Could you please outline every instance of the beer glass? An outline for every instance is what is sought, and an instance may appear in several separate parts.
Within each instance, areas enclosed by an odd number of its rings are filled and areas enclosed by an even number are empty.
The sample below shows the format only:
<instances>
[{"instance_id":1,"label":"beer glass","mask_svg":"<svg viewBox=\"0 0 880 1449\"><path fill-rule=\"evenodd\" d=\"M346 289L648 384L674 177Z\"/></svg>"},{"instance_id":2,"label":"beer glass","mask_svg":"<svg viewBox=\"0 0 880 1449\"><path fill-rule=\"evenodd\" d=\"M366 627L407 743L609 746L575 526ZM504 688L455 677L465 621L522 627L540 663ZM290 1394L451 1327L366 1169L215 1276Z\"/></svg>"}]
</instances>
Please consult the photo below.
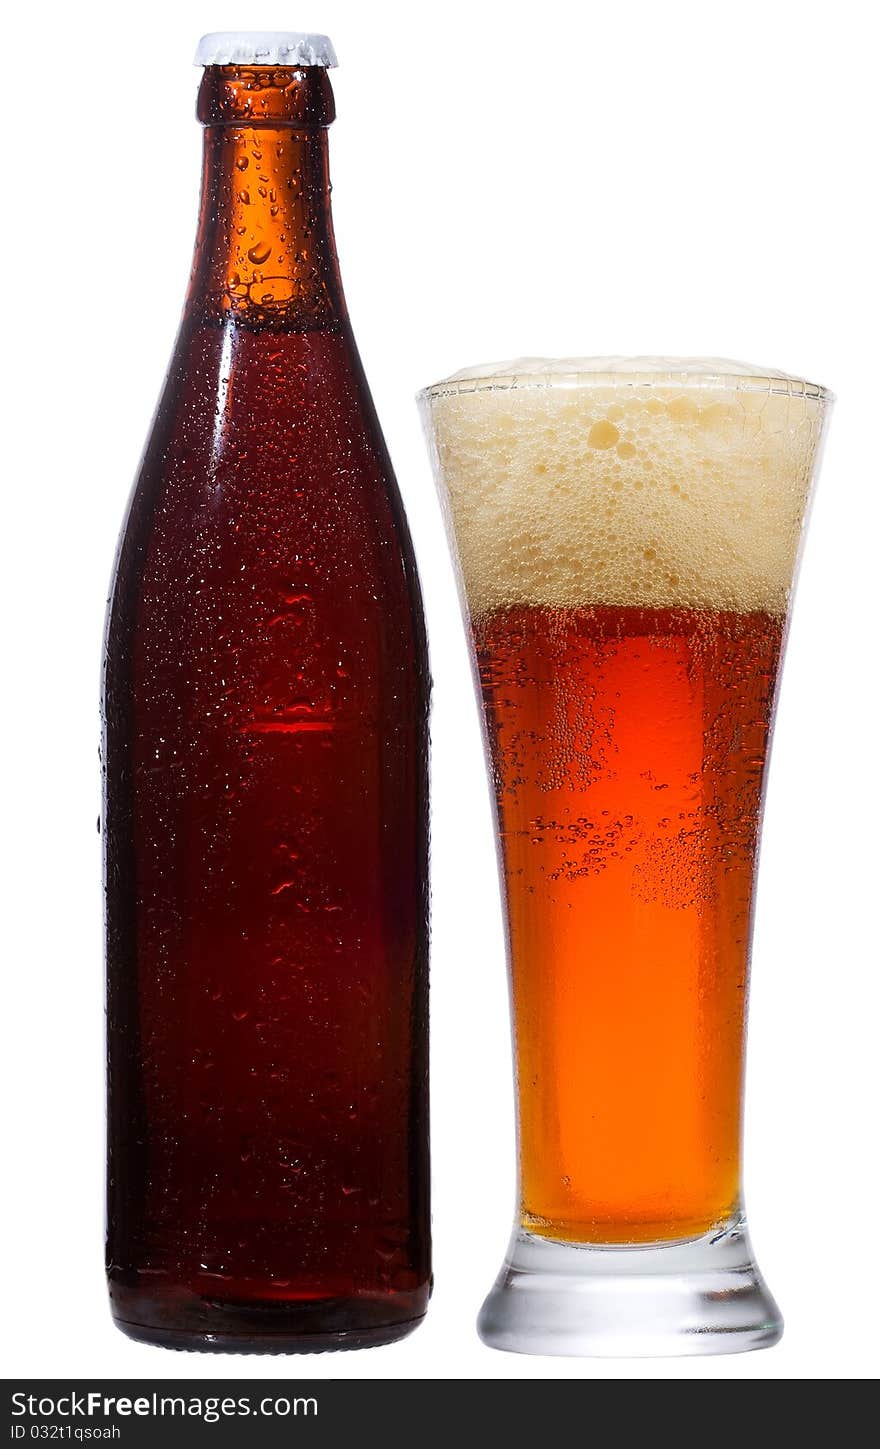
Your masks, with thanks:
<instances>
[{"instance_id":1,"label":"beer glass","mask_svg":"<svg viewBox=\"0 0 880 1449\"><path fill-rule=\"evenodd\" d=\"M479 1317L479 1334L493 1347L544 1354L675 1354L725 1352L768 1346L780 1337L783 1322L753 1260L743 1212L740 1159L745 1014L754 881L767 759L785 630L809 492L830 399L822 388L776 372L719 360L600 359L514 362L472 369L428 389L420 398L469 626L495 798L499 863L505 899L516 1068L519 1206L507 1259Z\"/></svg>"}]
</instances>

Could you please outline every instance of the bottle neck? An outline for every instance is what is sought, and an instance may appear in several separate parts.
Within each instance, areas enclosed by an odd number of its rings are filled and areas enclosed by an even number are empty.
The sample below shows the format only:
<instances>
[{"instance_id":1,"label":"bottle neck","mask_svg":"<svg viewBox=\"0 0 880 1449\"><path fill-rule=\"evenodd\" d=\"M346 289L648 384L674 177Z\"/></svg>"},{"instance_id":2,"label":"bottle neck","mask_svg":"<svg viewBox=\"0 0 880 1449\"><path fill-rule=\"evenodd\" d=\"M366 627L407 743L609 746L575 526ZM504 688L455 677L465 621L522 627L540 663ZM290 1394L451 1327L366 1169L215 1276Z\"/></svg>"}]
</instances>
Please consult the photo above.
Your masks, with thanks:
<instances>
[{"instance_id":1,"label":"bottle neck","mask_svg":"<svg viewBox=\"0 0 880 1449\"><path fill-rule=\"evenodd\" d=\"M332 330L346 319L331 216L327 129L336 112L326 71L320 67L287 68L207 67L199 93L198 115L205 128L200 216L188 304L209 321L231 319L248 326L285 330Z\"/></svg>"}]
</instances>

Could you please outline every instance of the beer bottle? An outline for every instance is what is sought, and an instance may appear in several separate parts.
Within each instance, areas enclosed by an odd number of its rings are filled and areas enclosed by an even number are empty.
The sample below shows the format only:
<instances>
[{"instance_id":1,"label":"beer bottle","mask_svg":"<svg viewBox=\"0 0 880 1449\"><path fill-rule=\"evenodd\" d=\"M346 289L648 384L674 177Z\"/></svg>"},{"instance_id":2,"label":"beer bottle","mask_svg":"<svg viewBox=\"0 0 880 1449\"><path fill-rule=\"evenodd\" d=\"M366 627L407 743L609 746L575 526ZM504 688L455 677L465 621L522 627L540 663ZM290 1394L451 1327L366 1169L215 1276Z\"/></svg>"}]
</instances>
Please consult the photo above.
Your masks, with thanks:
<instances>
[{"instance_id":1,"label":"beer bottle","mask_svg":"<svg viewBox=\"0 0 880 1449\"><path fill-rule=\"evenodd\" d=\"M207 36L200 44L198 116L205 129L201 207L191 280L177 343L122 531L108 613L104 686L105 872L107 944L109 1136L107 1270L116 1324L136 1339L181 1348L278 1351L370 1346L407 1334L425 1312L430 1285L427 1120L427 655L418 579L401 502L354 342L341 287L329 200L327 129L336 112L326 67L336 63L326 36L266 33Z\"/></svg>"}]
</instances>

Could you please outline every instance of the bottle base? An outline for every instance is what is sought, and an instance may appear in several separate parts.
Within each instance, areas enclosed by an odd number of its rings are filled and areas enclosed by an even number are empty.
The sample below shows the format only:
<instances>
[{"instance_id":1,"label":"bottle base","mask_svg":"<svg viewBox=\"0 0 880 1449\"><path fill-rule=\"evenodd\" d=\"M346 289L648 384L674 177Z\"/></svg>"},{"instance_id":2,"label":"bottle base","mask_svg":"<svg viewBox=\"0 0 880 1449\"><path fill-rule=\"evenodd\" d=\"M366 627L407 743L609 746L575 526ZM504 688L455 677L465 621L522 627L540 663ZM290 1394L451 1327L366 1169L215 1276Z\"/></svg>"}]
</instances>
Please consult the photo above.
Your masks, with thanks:
<instances>
[{"instance_id":1,"label":"bottle base","mask_svg":"<svg viewBox=\"0 0 880 1449\"><path fill-rule=\"evenodd\" d=\"M181 1289L161 1295L146 1295L140 1290L111 1282L110 1291L112 1314L116 1328L135 1341L180 1351L245 1354L309 1354L377 1347L403 1339L416 1329L426 1313L428 1288L394 1295L392 1302L381 1296L307 1302L259 1304L228 1303L204 1299Z\"/></svg>"},{"instance_id":2,"label":"bottle base","mask_svg":"<svg viewBox=\"0 0 880 1449\"><path fill-rule=\"evenodd\" d=\"M313 1334L277 1333L259 1337L208 1332L200 1334L184 1330L166 1329L129 1322L114 1317L115 1325L128 1337L139 1342L177 1351L241 1354L315 1354L381 1347L406 1337L418 1327L424 1316L384 1327Z\"/></svg>"},{"instance_id":3,"label":"bottle base","mask_svg":"<svg viewBox=\"0 0 880 1449\"><path fill-rule=\"evenodd\" d=\"M577 1244L541 1238L516 1228L505 1264L479 1315L478 1333L485 1344L501 1350L534 1355L650 1357L738 1353L776 1344L783 1331L782 1317L755 1264L744 1222L737 1218L703 1236L686 1241L633 1246Z\"/></svg>"}]
</instances>

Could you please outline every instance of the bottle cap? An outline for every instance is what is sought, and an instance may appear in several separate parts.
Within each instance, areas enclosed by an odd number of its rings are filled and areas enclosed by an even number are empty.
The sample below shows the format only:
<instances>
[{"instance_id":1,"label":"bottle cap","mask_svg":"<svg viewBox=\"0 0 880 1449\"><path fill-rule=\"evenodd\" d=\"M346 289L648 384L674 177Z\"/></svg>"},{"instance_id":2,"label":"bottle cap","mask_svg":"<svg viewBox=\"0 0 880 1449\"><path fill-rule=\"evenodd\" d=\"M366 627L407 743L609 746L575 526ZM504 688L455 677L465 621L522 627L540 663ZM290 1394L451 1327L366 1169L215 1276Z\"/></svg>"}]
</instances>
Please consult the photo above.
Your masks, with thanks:
<instances>
[{"instance_id":1,"label":"bottle cap","mask_svg":"<svg viewBox=\"0 0 880 1449\"><path fill-rule=\"evenodd\" d=\"M226 65L311 66L335 67L338 61L330 38L323 34L287 31L231 31L207 33L199 41L194 60L196 66Z\"/></svg>"}]
</instances>

